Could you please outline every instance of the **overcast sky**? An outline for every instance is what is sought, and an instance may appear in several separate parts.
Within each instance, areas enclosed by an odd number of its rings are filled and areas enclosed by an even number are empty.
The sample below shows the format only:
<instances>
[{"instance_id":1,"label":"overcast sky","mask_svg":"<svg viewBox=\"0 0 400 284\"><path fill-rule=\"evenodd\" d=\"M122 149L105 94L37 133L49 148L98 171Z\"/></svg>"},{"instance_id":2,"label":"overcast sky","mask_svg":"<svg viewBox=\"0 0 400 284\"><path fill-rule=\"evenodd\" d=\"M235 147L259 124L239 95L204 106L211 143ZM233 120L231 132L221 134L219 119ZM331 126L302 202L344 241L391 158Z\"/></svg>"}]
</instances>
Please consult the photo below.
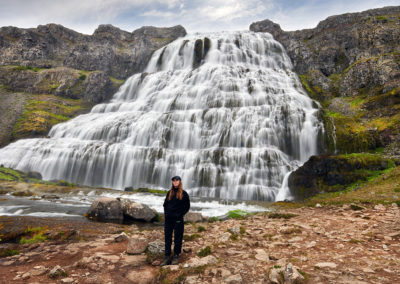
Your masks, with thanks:
<instances>
[{"instance_id":1,"label":"overcast sky","mask_svg":"<svg viewBox=\"0 0 400 284\"><path fill-rule=\"evenodd\" d=\"M253 22L269 18L280 25L286 31L315 27L322 20L330 16L350 12L357 12L379 7L400 5L400 0L381 1L377 0L343 0L327 1L309 0L291 1L285 0L281 1L275 0L203 0L199 1L173 0L8 0L0 0L0 26L14 26L28 28L47 23L56 23L85 34L92 34L99 24L111 24L130 32L142 26L148 25L157 26L171 26L179 24L183 25L189 33L198 32L233 30L248 30L249 25Z\"/></svg>"}]
</instances>

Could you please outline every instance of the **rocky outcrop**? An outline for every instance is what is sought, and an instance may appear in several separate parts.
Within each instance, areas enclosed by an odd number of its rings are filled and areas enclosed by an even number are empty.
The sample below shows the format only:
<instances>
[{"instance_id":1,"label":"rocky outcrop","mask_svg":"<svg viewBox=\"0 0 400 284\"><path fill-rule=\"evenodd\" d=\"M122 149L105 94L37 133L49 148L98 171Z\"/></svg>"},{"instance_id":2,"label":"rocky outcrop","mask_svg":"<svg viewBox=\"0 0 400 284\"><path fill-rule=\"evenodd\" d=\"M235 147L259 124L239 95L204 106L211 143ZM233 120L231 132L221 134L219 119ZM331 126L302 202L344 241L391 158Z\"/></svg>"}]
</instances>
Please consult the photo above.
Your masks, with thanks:
<instances>
[{"instance_id":1,"label":"rocky outcrop","mask_svg":"<svg viewBox=\"0 0 400 284\"><path fill-rule=\"evenodd\" d=\"M176 26L169 28L143 27L132 32L127 32L111 25L100 25L92 35L85 35L56 24L40 25L36 28L24 29L13 27L1 27L0 32L0 65L17 65L43 68L68 67L75 69L90 71L102 71L107 75L121 79L125 79L133 74L143 70L152 53L157 49L181 36L187 35L185 29L181 26Z\"/></svg>"},{"instance_id":2,"label":"rocky outcrop","mask_svg":"<svg viewBox=\"0 0 400 284\"><path fill-rule=\"evenodd\" d=\"M342 153L359 152L400 142L400 118L393 113L398 113L399 102L383 107L379 104L374 105L365 111L367 104L389 97L400 98L399 82L400 78L400 45L400 6L369 10L359 13L351 13L329 17L318 24L316 28L294 31L283 31L278 24L268 20L253 23L249 29L256 32L269 32L284 46L293 63L295 70L299 75L302 84L312 98L320 101L326 109L325 118L325 124L330 140L334 139L335 135L332 131L337 131L337 141L336 145L331 141L329 146L331 152L338 151ZM354 112L353 116L333 109L332 100L336 97L345 97Z\"/></svg>"},{"instance_id":3,"label":"rocky outcrop","mask_svg":"<svg viewBox=\"0 0 400 284\"><path fill-rule=\"evenodd\" d=\"M156 211L153 210L146 205L135 202L128 199L113 198L107 197L102 197L95 200L87 211L86 216L90 219L101 221L111 221L122 222L125 220L136 220L145 221L149 222L155 220L156 216Z\"/></svg>"},{"instance_id":4,"label":"rocky outcrop","mask_svg":"<svg viewBox=\"0 0 400 284\"><path fill-rule=\"evenodd\" d=\"M99 103L107 100L111 98L123 81L113 81L102 71L85 72L65 67L60 67L49 69L40 69L26 68L18 66L0 66L0 84L6 86L7 89L16 92L25 92L35 94L52 94L63 97L75 99L80 98L89 103Z\"/></svg>"},{"instance_id":5,"label":"rocky outcrop","mask_svg":"<svg viewBox=\"0 0 400 284\"><path fill-rule=\"evenodd\" d=\"M333 192L342 190L353 183L365 181L369 178L377 175L383 171L400 163L398 160L392 160L383 158L379 155L367 154L355 154L351 155L328 156L328 155L313 156L302 166L292 173L289 177L288 183L291 194L296 200L301 200L323 192Z\"/></svg>"}]
</instances>

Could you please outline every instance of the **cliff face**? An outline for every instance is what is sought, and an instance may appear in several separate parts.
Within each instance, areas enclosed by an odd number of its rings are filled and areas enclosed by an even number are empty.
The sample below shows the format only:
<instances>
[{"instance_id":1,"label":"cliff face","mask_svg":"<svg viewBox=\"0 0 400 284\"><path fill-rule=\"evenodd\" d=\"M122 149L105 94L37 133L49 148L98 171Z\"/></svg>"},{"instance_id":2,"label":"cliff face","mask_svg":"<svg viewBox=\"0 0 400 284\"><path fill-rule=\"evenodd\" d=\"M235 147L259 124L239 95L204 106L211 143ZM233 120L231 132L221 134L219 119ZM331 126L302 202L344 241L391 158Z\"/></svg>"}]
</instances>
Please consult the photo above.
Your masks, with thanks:
<instances>
[{"instance_id":1,"label":"cliff face","mask_svg":"<svg viewBox=\"0 0 400 284\"><path fill-rule=\"evenodd\" d=\"M294 69L298 73L303 85L311 97L321 102L326 111L325 115L326 127L331 138L330 150L345 153L364 151L387 146L391 143L400 143L400 63L400 6L369 10L364 12L347 14L330 17L319 23L316 28L289 32L283 31L279 25L267 20L254 23L250 26L250 30L257 32L269 32L279 41L283 44L294 65ZM336 146L332 141L336 134Z\"/></svg>"},{"instance_id":2,"label":"cliff face","mask_svg":"<svg viewBox=\"0 0 400 284\"><path fill-rule=\"evenodd\" d=\"M95 104L109 100L126 78L144 69L153 52L157 49L181 36L186 34L185 28L178 26L167 28L143 27L131 33L119 29L110 25L100 25L92 35L84 35L59 25L50 24L31 29L22 29L14 27L0 27L0 94L2 98L0 102L0 148L15 139L43 136L47 134L53 124L65 121L79 114L87 112Z\"/></svg>"},{"instance_id":3,"label":"cliff face","mask_svg":"<svg viewBox=\"0 0 400 284\"><path fill-rule=\"evenodd\" d=\"M102 71L107 75L121 79L125 79L133 74L143 70L152 53L159 48L181 36L187 35L185 29L181 26L167 28L143 27L130 33L110 25L100 25L92 35L85 35L56 24L49 24L30 29L22 29L14 27L1 27L0 32L0 65L18 65L42 68L67 67L75 69L90 71Z\"/></svg>"}]
</instances>

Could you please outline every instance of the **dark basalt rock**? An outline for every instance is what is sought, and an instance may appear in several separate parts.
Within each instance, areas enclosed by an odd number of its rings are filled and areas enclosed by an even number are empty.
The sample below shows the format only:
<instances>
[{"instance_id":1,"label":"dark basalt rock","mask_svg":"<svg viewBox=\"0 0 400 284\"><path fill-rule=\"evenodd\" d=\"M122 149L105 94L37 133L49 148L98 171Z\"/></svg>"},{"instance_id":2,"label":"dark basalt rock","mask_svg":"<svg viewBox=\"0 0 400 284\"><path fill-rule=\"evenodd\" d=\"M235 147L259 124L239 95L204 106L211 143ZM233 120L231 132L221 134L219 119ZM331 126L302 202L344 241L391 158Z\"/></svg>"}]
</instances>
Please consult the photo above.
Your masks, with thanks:
<instances>
[{"instance_id":1,"label":"dark basalt rock","mask_svg":"<svg viewBox=\"0 0 400 284\"><path fill-rule=\"evenodd\" d=\"M378 155L368 154L346 155L335 156L327 155L312 156L306 163L291 174L289 178L288 183L292 196L297 200L301 200L312 196L322 192L331 192L343 190L346 186L358 181L366 180L370 176L372 171L381 171L395 165L398 161L391 160Z\"/></svg>"},{"instance_id":2,"label":"dark basalt rock","mask_svg":"<svg viewBox=\"0 0 400 284\"><path fill-rule=\"evenodd\" d=\"M102 71L107 75L121 79L125 79L133 74L143 70L154 51L179 37L186 35L185 29L181 26L176 26L168 28L144 27L136 30L131 33L110 25L100 25L92 35L85 35L56 24L48 24L29 29L22 29L14 27L0 27L0 65L13 65L37 67L43 68L68 67L79 70L96 71Z\"/></svg>"}]
</instances>

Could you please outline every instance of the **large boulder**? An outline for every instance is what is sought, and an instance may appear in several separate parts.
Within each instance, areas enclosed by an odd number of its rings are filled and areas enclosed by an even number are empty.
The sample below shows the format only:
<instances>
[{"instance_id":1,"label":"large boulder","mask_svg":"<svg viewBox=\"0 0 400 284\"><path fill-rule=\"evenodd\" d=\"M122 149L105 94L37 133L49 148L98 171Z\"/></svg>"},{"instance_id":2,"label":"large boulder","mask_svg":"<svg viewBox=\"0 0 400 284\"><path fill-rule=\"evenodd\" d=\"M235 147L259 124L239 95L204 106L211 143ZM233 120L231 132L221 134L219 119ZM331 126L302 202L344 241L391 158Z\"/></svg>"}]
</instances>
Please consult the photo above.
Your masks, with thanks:
<instances>
[{"instance_id":1,"label":"large boulder","mask_svg":"<svg viewBox=\"0 0 400 284\"><path fill-rule=\"evenodd\" d=\"M205 216L198 212L194 212L190 211L184 216L184 222L190 222L194 223L199 222L207 222L209 218Z\"/></svg>"},{"instance_id":2,"label":"large boulder","mask_svg":"<svg viewBox=\"0 0 400 284\"><path fill-rule=\"evenodd\" d=\"M124 217L129 219L129 218L137 220L141 220L149 222L153 220L156 216L156 211L152 210L149 206L129 200L130 199L119 199Z\"/></svg>"},{"instance_id":3,"label":"large boulder","mask_svg":"<svg viewBox=\"0 0 400 284\"><path fill-rule=\"evenodd\" d=\"M123 213L120 201L115 198L106 197L102 197L95 200L87 212L87 217L91 219L102 221L123 221Z\"/></svg>"}]
</instances>

